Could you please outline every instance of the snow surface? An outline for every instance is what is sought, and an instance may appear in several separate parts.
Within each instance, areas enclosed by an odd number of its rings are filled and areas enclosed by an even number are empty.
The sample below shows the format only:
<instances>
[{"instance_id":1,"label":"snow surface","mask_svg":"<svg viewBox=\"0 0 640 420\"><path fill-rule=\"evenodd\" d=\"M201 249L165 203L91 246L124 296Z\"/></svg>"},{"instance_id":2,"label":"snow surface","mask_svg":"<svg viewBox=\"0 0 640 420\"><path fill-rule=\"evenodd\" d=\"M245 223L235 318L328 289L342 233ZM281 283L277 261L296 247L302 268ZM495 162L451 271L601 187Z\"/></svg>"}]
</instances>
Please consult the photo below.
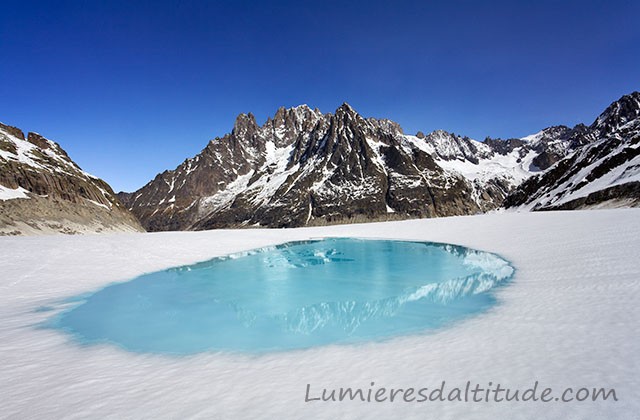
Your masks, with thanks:
<instances>
[{"instance_id":1,"label":"snow surface","mask_svg":"<svg viewBox=\"0 0 640 420\"><path fill-rule=\"evenodd\" d=\"M535 143L539 141L544 135L546 130L542 130L538 132L521 138L521 140L532 143Z\"/></svg>"},{"instance_id":2,"label":"snow surface","mask_svg":"<svg viewBox=\"0 0 640 420\"><path fill-rule=\"evenodd\" d=\"M517 149L506 155L501 155L497 153L489 159L480 159L478 164L465 160L446 160L436 159L437 164L446 170L454 171L460 174L468 180L486 182L491 179L500 177L508 181L510 185L514 186L518 185L528 178L533 175L535 168L532 163L533 159L539 154L532 150L522 158L518 157L521 150Z\"/></svg>"},{"instance_id":3,"label":"snow surface","mask_svg":"<svg viewBox=\"0 0 640 420\"><path fill-rule=\"evenodd\" d=\"M0 200L4 201L7 200L22 198L20 199L27 199L31 198L26 194L30 192L22 187L20 187L13 189L0 185Z\"/></svg>"},{"instance_id":4,"label":"snow surface","mask_svg":"<svg viewBox=\"0 0 640 420\"><path fill-rule=\"evenodd\" d=\"M1 271L0 282L0 418L111 418L334 419L344 418L405 419L636 419L640 409L640 338L636 330L640 322L640 267L636 261L640 247L640 209L621 209L564 212L514 213L298 229L258 229L86 236L0 238ZM488 312L432 334L397 338L384 342L345 346L332 346L260 356L233 354L202 354L188 358L129 353L109 345L79 346L62 333L36 327L56 312L42 309L55 306L64 299L148 272L287 241L325 236L344 236L428 240L458 244L497 253L514 263L517 271L513 283L497 291L498 305ZM303 402L307 383L313 388L368 387L372 381L383 387L437 387L443 379L452 386L463 386L466 381L499 383L512 388L527 388L537 380L545 387L615 387L619 402L545 403L536 402L488 403L432 402L422 403Z\"/></svg>"},{"instance_id":5,"label":"snow surface","mask_svg":"<svg viewBox=\"0 0 640 420\"><path fill-rule=\"evenodd\" d=\"M520 158L520 147L505 155L497 153L492 153L490 148L483 143L473 140L475 146L479 152L474 154L479 158L479 163L474 163L466 159L457 145L453 144L442 134L438 132L433 132L441 137L431 135L428 141L414 136L405 135L405 140L416 147L433 156L437 164L449 173L461 175L472 183L479 182L483 184L492 179L501 179L515 187L540 170L531 163L538 153L532 150L522 158ZM474 155L472 151L467 149L467 154ZM440 155L449 156L446 160Z\"/></svg>"}]
</instances>

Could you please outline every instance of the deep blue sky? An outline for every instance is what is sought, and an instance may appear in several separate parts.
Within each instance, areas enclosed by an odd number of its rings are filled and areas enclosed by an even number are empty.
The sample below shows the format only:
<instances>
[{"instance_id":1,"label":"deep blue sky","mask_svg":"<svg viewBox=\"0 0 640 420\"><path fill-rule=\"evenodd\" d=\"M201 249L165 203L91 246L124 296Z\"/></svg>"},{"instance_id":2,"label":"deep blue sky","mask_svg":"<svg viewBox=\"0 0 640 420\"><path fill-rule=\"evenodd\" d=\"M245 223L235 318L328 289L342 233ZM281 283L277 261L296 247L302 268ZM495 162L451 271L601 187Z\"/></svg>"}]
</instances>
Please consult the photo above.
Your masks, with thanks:
<instances>
[{"instance_id":1,"label":"deep blue sky","mask_svg":"<svg viewBox=\"0 0 640 420\"><path fill-rule=\"evenodd\" d=\"M28 131L36 131L59 142L80 166L110 183L116 191L137 189L165 169L170 169L200 151L209 139L229 132L238 113L254 112L260 124L280 106L289 107L305 103L331 113L345 100L365 116L390 118L400 123L408 134L441 128L480 139L486 137L521 137L553 124L590 123L609 103L640 87L640 3L636 1L440 1L349 2L319 1L263 2L233 1L10 1L0 0L0 120Z\"/></svg>"}]
</instances>

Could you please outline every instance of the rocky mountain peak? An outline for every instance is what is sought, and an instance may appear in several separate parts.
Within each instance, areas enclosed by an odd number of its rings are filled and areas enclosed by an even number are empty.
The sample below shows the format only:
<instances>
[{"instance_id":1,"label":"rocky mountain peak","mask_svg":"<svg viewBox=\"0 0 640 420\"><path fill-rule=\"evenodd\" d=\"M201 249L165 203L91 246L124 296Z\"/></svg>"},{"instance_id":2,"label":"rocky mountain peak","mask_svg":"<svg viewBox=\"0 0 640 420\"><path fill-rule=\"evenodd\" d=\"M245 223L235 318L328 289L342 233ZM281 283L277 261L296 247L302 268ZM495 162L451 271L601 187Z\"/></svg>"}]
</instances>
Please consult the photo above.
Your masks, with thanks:
<instances>
[{"instance_id":1,"label":"rocky mountain peak","mask_svg":"<svg viewBox=\"0 0 640 420\"><path fill-rule=\"evenodd\" d=\"M444 130L439 129L432 132L424 137L424 141L432 146L436 155L443 160L466 160L474 163L478 163L478 157L487 157L490 153L490 149L485 147L481 143L455 135Z\"/></svg>"},{"instance_id":2,"label":"rocky mountain peak","mask_svg":"<svg viewBox=\"0 0 640 420\"><path fill-rule=\"evenodd\" d=\"M564 125L558 125L556 126L551 126L543 130L544 136L548 138L556 138L561 136L565 134L572 129Z\"/></svg>"},{"instance_id":3,"label":"rocky mountain peak","mask_svg":"<svg viewBox=\"0 0 640 420\"><path fill-rule=\"evenodd\" d=\"M51 142L41 135L37 133L31 132L29 132L27 136L27 141L41 148L42 149L47 149L51 148L52 144L52 142Z\"/></svg>"},{"instance_id":4,"label":"rocky mountain peak","mask_svg":"<svg viewBox=\"0 0 640 420\"><path fill-rule=\"evenodd\" d=\"M255 117L252 113L244 114L244 113L239 115L236 119L232 133L235 137L244 137L248 134L253 134L258 128Z\"/></svg>"},{"instance_id":5,"label":"rocky mountain peak","mask_svg":"<svg viewBox=\"0 0 640 420\"><path fill-rule=\"evenodd\" d=\"M620 99L612 103L594 122L591 126L592 129L598 131L603 135L619 129L625 125L640 118L640 92L637 91L630 94L622 96Z\"/></svg>"},{"instance_id":6,"label":"rocky mountain peak","mask_svg":"<svg viewBox=\"0 0 640 420\"><path fill-rule=\"evenodd\" d=\"M430 140L443 139L451 139L455 137L450 133L444 130L440 129L436 129L427 135L426 138Z\"/></svg>"},{"instance_id":7,"label":"rocky mountain peak","mask_svg":"<svg viewBox=\"0 0 640 420\"><path fill-rule=\"evenodd\" d=\"M8 125L6 125L0 122L0 130L4 131L17 138L25 141L25 137L23 131L19 128Z\"/></svg>"},{"instance_id":8,"label":"rocky mountain peak","mask_svg":"<svg viewBox=\"0 0 640 420\"><path fill-rule=\"evenodd\" d=\"M337 108L336 113L341 112L356 114L357 113L353 107L351 107L351 105L346 102L344 102Z\"/></svg>"},{"instance_id":9,"label":"rocky mountain peak","mask_svg":"<svg viewBox=\"0 0 640 420\"><path fill-rule=\"evenodd\" d=\"M343 129L348 126L350 131L365 129L368 124L366 120L354 109L348 103L344 102L341 106L337 108L335 112L331 118L331 120L337 123L339 129Z\"/></svg>"},{"instance_id":10,"label":"rocky mountain peak","mask_svg":"<svg viewBox=\"0 0 640 420\"><path fill-rule=\"evenodd\" d=\"M276 146L281 147L288 145L296 141L300 134L311 132L315 126L323 117L322 113L317 110L313 110L305 104L289 108L280 107L277 111L273 118L268 118L266 122L262 127L262 136L266 139L273 139Z\"/></svg>"},{"instance_id":11,"label":"rocky mountain peak","mask_svg":"<svg viewBox=\"0 0 640 420\"><path fill-rule=\"evenodd\" d=\"M307 105L300 105L289 109L281 108L279 109L273 119L273 124L274 128L283 127L287 129L293 129L300 130L304 128L310 128L323 114L310 109Z\"/></svg>"}]
</instances>

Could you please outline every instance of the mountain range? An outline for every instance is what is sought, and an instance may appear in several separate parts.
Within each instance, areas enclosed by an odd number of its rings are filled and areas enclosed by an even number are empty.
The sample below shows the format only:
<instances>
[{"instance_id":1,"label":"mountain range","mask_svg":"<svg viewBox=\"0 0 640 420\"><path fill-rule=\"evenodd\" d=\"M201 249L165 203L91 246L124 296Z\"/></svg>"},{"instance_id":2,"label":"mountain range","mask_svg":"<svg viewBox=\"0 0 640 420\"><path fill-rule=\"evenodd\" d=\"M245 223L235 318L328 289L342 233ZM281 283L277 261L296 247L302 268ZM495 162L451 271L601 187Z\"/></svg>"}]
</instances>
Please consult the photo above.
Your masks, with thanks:
<instances>
[{"instance_id":1,"label":"mountain range","mask_svg":"<svg viewBox=\"0 0 640 420\"><path fill-rule=\"evenodd\" d=\"M386 119L365 118L345 103L333 113L323 113L306 105L280 110L260 126L252 114L239 114L230 133L210 141L200 153L171 170L165 170L136 192L115 194L105 182L81 170L58 144L33 132L25 136L21 130L0 123L0 234L51 232L73 232L193 230L234 227L294 227L338 223L476 214L499 209L528 211L640 205L640 92L634 92L611 104L591 125L553 126L525 138L476 140L440 130L429 133L405 134L399 124Z\"/></svg>"},{"instance_id":2,"label":"mountain range","mask_svg":"<svg viewBox=\"0 0 640 420\"><path fill-rule=\"evenodd\" d=\"M407 135L394 121L362 117L346 102L333 113L324 114L305 105L289 109L281 108L261 126L252 114L239 114L230 134L211 140L199 154L186 160L175 169L163 172L136 192L119 194L120 199L148 230L192 230L248 226L289 227L358 221L475 214L503 207L536 210L559 208L580 208L603 202L634 205L638 203L638 146L640 93L634 92L613 103L589 126L581 124L574 127L553 126L521 139L487 139L481 142L440 130L427 134Z\"/></svg>"}]
</instances>

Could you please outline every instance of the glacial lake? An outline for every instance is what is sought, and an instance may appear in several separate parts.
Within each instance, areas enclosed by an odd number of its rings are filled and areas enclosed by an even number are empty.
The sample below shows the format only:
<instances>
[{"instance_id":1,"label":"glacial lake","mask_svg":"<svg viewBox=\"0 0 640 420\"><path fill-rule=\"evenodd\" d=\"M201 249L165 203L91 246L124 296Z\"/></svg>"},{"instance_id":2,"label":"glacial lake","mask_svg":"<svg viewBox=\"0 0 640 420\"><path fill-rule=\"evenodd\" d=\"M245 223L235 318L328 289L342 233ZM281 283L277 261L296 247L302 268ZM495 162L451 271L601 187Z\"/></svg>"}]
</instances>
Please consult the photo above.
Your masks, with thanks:
<instances>
[{"instance_id":1,"label":"glacial lake","mask_svg":"<svg viewBox=\"0 0 640 420\"><path fill-rule=\"evenodd\" d=\"M83 344L109 343L133 352L184 355L215 351L253 353L299 349L334 344L350 344L387 339L398 336L427 333L483 312L496 303L493 291L510 280L514 272L509 262L496 255L459 246L424 242L343 238L330 238L289 243L230 255L195 264L142 275L127 282L110 285L89 295L73 298L73 306L55 317L50 326L70 334L76 342Z\"/></svg>"}]
</instances>

